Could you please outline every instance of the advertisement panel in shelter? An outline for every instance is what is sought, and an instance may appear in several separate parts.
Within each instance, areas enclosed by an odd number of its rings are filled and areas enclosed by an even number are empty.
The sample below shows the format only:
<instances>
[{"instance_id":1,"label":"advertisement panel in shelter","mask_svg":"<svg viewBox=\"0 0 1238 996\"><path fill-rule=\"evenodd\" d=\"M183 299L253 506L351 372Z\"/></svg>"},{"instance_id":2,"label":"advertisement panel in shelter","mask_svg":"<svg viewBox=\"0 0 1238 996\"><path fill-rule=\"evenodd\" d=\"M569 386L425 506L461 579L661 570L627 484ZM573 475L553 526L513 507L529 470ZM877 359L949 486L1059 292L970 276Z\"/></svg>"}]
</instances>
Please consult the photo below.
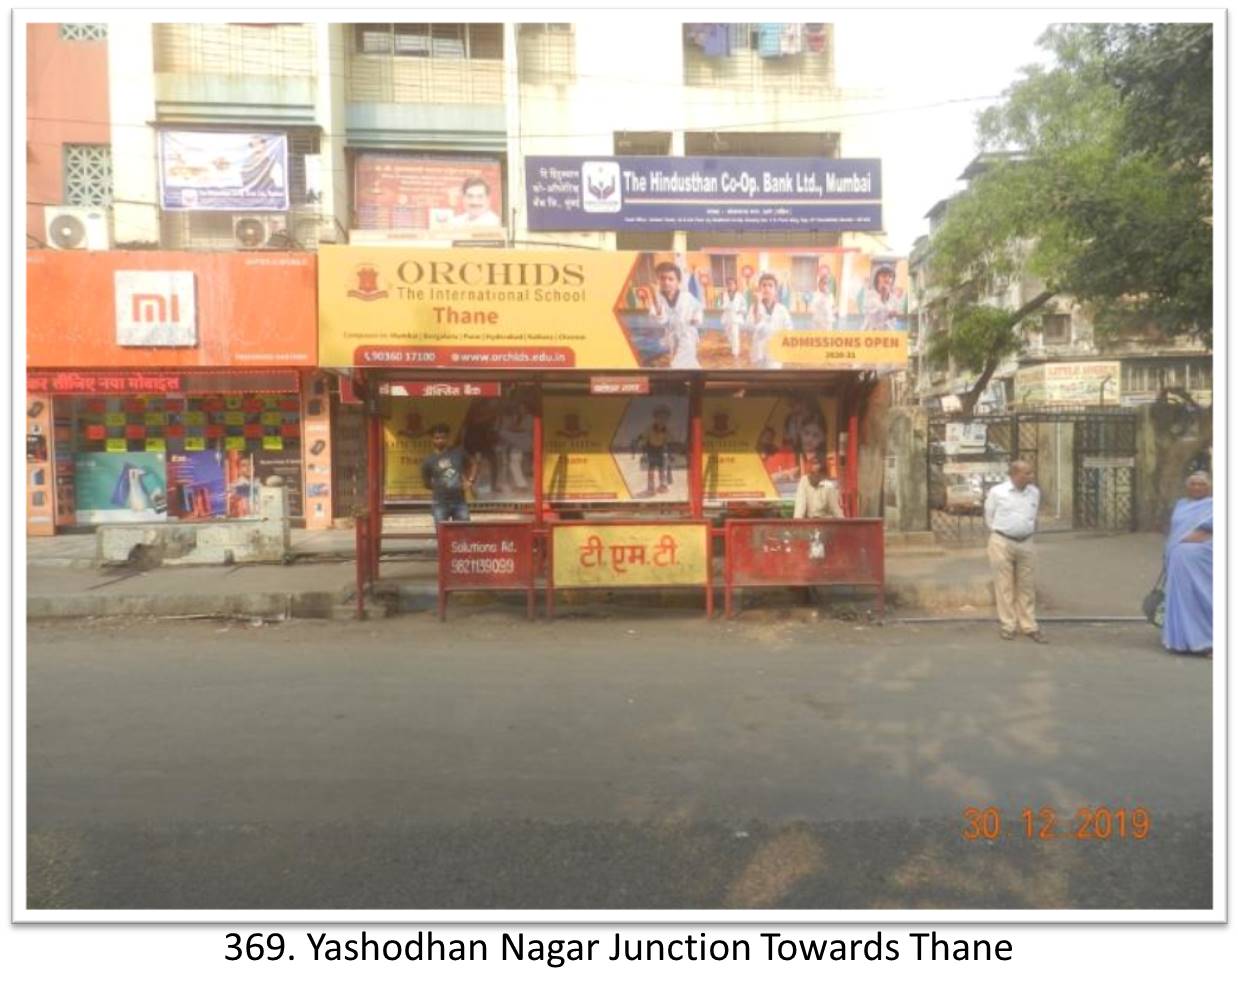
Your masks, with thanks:
<instances>
[{"instance_id":1,"label":"advertisement panel in shelter","mask_svg":"<svg viewBox=\"0 0 1238 996\"><path fill-rule=\"evenodd\" d=\"M702 477L706 501L793 501L800 480L811 457L820 458L830 479L840 476L837 448L838 402L836 398L793 393L784 395L732 397L705 396L702 412Z\"/></svg>"},{"instance_id":2,"label":"advertisement panel in shelter","mask_svg":"<svg viewBox=\"0 0 1238 996\"><path fill-rule=\"evenodd\" d=\"M889 371L907 366L906 261L843 250L766 251L762 250L674 253L483 250L424 250L355 246L323 246L319 254L319 363L323 366L480 369L872 370Z\"/></svg>"},{"instance_id":3,"label":"advertisement panel in shelter","mask_svg":"<svg viewBox=\"0 0 1238 996\"><path fill-rule=\"evenodd\" d=\"M532 476L532 406L519 392L506 398L482 397L428 397L392 396L384 399L384 433L386 449L385 494L392 500L428 501L431 495L423 477L423 465L433 451L431 438L433 426L444 423L449 429L448 448L460 448L477 471L470 501L527 502L533 499Z\"/></svg>"},{"instance_id":4,"label":"advertisement panel in shelter","mask_svg":"<svg viewBox=\"0 0 1238 996\"><path fill-rule=\"evenodd\" d=\"M686 396L657 395L630 397L601 396L549 397L543 401L544 430L543 489L547 499L559 501L684 502L688 501L688 405Z\"/></svg>"}]
</instances>

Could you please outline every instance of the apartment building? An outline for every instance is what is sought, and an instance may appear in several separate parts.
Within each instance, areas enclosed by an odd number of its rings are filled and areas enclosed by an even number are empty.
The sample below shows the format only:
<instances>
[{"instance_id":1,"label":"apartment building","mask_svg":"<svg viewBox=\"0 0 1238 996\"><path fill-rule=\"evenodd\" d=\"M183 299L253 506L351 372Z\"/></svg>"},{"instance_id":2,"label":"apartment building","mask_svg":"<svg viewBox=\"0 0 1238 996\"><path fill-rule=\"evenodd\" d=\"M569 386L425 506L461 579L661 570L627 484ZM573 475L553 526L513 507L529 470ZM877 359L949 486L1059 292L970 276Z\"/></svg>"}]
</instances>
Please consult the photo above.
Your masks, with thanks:
<instances>
[{"instance_id":1,"label":"apartment building","mask_svg":"<svg viewBox=\"0 0 1238 996\"><path fill-rule=\"evenodd\" d=\"M319 370L314 349L314 252L330 244L610 249L707 253L719 278L732 271L741 248L763 269L772 254L792 275L803 308L830 253L884 251L879 232L547 231L530 227L524 170L528 155L603 155L880 157L879 136L839 126L860 95L836 80L837 27L830 24L680 24L618 18L581 23L31 24L27 36L28 293L31 301L31 433L51 443L31 447L31 529L44 530L107 521L106 483L139 471L129 505L156 514L203 515L202 496L277 472L290 482L294 517L320 528L352 513L364 478L359 410L335 371ZM164 294L159 306L194 315L140 350L126 343L111 309L73 309L56 296L80 269L88 286L143 317L149 295ZM209 498L208 514L246 514L247 505ZM90 341L87 349L61 349L71 326Z\"/></svg>"},{"instance_id":2,"label":"apartment building","mask_svg":"<svg viewBox=\"0 0 1238 996\"><path fill-rule=\"evenodd\" d=\"M1067 295L1058 295L1019 326L1023 344L1019 352L1003 359L976 407L977 414L1042 408L1102 405L1133 406L1155 402L1166 389L1205 408L1212 404L1212 352L1192 337L1165 338L1152 328L1129 328L1114 336L1098 336L1087 307ZM947 322L946 293L934 276L931 240L949 210L954 195L938 201L927 211L928 234L917 240L909 259L910 294L910 359L905 385L906 399L939 411L957 410L959 397L975 383L975 373L929 357L931 343ZM983 302L1015 311L1045 291L1044 283L1027 273L989 290ZM992 155L980 155L970 163L958 179L966 183L990 166Z\"/></svg>"}]
</instances>

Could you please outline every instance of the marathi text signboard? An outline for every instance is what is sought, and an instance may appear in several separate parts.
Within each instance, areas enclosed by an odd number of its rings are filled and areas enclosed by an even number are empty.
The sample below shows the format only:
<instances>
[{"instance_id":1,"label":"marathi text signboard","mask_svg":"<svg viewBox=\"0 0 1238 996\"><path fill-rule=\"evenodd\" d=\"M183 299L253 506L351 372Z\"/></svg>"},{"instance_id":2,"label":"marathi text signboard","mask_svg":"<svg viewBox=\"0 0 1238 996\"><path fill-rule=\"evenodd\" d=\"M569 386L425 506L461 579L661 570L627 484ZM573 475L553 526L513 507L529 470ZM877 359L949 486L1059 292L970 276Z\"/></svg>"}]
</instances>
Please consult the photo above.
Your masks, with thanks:
<instances>
[{"instance_id":1,"label":"marathi text signboard","mask_svg":"<svg viewBox=\"0 0 1238 996\"><path fill-rule=\"evenodd\" d=\"M164 210L183 211L286 211L289 207L288 166L288 139L283 133L161 130L159 134L159 147L161 204Z\"/></svg>"},{"instance_id":2,"label":"marathi text signboard","mask_svg":"<svg viewBox=\"0 0 1238 996\"><path fill-rule=\"evenodd\" d=\"M508 521L499 523L445 522L438 525L439 577L439 619L445 618L447 595L450 591L467 590L527 590L529 619L533 617L534 571L532 523Z\"/></svg>"},{"instance_id":3,"label":"marathi text signboard","mask_svg":"<svg viewBox=\"0 0 1238 996\"><path fill-rule=\"evenodd\" d=\"M1090 361L1075 363L1049 363L1017 369L1015 376L1015 402L1021 406L1062 405L1117 405L1120 399L1121 365L1119 361Z\"/></svg>"},{"instance_id":4,"label":"marathi text signboard","mask_svg":"<svg viewBox=\"0 0 1238 996\"><path fill-rule=\"evenodd\" d=\"M732 615L733 588L753 586L828 586L833 585L878 586L879 607L884 607L884 543L883 520L874 519L754 520L731 519L726 524L726 615Z\"/></svg>"},{"instance_id":5,"label":"marathi text signboard","mask_svg":"<svg viewBox=\"0 0 1238 996\"><path fill-rule=\"evenodd\" d=\"M526 156L526 189L530 231L628 230L868 231L881 230L881 160L768 157L671 157L649 156L590 157Z\"/></svg>"},{"instance_id":6,"label":"marathi text signboard","mask_svg":"<svg viewBox=\"0 0 1238 996\"><path fill-rule=\"evenodd\" d=\"M553 612L553 588L570 588L706 587L708 609L712 604L710 527L708 522L625 521L606 523L555 523L550 527L551 583L548 587L548 612Z\"/></svg>"},{"instance_id":7,"label":"marathi text signboard","mask_svg":"<svg viewBox=\"0 0 1238 996\"><path fill-rule=\"evenodd\" d=\"M502 179L500 162L494 158L445 158L421 155L364 152L357 155L354 162L354 224L357 229L410 230L461 238L502 236Z\"/></svg>"},{"instance_id":8,"label":"marathi text signboard","mask_svg":"<svg viewBox=\"0 0 1238 996\"><path fill-rule=\"evenodd\" d=\"M380 367L478 369L717 370L844 369L896 370L907 363L905 262L830 251L800 254L751 250L724 254L484 250L418 250L387 247L323 246L319 253L319 365L326 367Z\"/></svg>"}]
</instances>

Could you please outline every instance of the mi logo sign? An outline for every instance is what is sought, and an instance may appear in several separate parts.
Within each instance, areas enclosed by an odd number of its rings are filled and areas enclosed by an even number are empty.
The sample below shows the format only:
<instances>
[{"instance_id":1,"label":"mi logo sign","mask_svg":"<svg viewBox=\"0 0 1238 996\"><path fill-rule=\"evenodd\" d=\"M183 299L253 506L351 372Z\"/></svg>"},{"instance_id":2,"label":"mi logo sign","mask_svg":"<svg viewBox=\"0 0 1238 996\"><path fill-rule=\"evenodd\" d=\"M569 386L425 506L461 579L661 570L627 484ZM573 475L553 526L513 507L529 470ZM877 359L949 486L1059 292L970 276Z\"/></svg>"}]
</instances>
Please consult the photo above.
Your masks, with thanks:
<instances>
[{"instance_id":1,"label":"mi logo sign","mask_svg":"<svg viewBox=\"0 0 1238 996\"><path fill-rule=\"evenodd\" d=\"M117 343L122 346L153 347L194 347L198 345L196 323L195 276L191 271L143 271L115 271L115 307Z\"/></svg>"}]
</instances>

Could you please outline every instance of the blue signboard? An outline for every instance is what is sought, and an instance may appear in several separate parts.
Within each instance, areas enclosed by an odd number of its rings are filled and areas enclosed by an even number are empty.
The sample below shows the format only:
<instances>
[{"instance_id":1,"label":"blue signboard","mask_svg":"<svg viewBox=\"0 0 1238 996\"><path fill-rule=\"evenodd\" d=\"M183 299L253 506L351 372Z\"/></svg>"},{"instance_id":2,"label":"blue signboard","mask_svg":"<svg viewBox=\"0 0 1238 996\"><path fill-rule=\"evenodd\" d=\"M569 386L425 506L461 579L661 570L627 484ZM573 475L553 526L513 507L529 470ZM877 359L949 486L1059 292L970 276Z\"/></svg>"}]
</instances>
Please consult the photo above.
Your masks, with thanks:
<instances>
[{"instance_id":1,"label":"blue signboard","mask_svg":"<svg viewBox=\"0 0 1238 996\"><path fill-rule=\"evenodd\" d=\"M881 230L881 162L877 159L828 160L816 158L611 156L586 157L526 156L526 190L530 231L708 230L737 231L869 231Z\"/></svg>"}]
</instances>

